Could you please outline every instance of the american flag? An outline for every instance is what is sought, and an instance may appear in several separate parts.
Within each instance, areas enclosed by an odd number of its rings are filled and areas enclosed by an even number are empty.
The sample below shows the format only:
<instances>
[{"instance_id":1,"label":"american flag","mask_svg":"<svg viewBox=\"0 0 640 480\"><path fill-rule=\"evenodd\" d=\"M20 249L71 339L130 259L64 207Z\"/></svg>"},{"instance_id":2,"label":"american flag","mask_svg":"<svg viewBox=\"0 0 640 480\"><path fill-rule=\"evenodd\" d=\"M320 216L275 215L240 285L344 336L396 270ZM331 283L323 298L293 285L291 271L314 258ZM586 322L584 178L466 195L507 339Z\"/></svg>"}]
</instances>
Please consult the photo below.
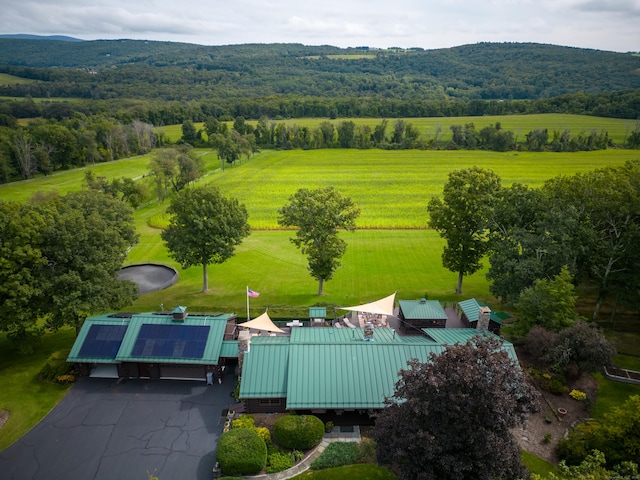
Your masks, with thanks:
<instances>
[{"instance_id":1,"label":"american flag","mask_svg":"<svg viewBox=\"0 0 640 480\"><path fill-rule=\"evenodd\" d=\"M247 295L250 297L255 298L259 296L259 293L255 291L254 291L247 287Z\"/></svg>"}]
</instances>

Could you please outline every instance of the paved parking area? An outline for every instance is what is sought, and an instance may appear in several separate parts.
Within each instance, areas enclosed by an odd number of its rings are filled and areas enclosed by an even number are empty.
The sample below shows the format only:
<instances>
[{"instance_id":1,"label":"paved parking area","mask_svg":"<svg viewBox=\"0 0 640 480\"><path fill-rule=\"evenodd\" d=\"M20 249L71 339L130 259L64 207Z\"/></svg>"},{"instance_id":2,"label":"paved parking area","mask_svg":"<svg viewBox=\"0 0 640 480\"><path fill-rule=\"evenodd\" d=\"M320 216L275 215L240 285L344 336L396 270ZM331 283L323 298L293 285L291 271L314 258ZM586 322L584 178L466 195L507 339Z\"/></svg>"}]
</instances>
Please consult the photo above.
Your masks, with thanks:
<instances>
[{"instance_id":1,"label":"paved parking area","mask_svg":"<svg viewBox=\"0 0 640 480\"><path fill-rule=\"evenodd\" d=\"M113 379L82 379L74 385L60 403L37 425L22 438L0 453L0 477L4 480L147 480L148 472L164 480L184 479L211 480L217 442L223 428L223 411L234 401L230 395L235 386L235 376L227 374L222 384L208 385L203 382L168 380L129 380L119 384Z\"/></svg>"}]
</instances>

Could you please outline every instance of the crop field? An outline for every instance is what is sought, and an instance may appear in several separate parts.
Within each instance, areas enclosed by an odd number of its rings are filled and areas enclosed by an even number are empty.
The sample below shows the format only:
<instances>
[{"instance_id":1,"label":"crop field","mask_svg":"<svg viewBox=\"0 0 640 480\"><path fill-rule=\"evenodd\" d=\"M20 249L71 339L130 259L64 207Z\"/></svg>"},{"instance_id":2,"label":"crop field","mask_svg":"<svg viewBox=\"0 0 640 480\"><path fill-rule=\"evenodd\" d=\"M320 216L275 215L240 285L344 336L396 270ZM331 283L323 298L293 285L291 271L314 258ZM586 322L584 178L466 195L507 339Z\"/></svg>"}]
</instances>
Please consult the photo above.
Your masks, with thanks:
<instances>
[{"instance_id":1,"label":"crop field","mask_svg":"<svg viewBox=\"0 0 640 480\"><path fill-rule=\"evenodd\" d=\"M432 196L440 195L448 174L453 170L477 165L495 170L505 186L516 181L537 188L546 180L558 175L569 175L640 158L640 150L618 150L572 153L551 153L464 151L400 151L327 149L311 151L266 151L221 171L214 151L202 150L209 172L198 184L213 183L227 196L237 198L247 207L252 233L237 250L237 255L223 264L209 266L209 292L202 293L202 267L183 269L170 258L157 229L148 226L150 218L164 211L168 205L150 201L134 213L140 239L127 258L126 264L153 262L176 266L180 276L178 283L169 289L144 295L124 310L145 311L185 304L193 311L222 311L246 315L245 286L261 292L260 297L251 300L251 316L268 309L273 318L304 318L306 308L317 303L329 306L342 306L370 301L397 291L399 298L419 298L425 296L443 301L460 299L454 292L456 274L441 267L442 241L436 232L427 229L427 203ZM307 272L306 259L288 240L293 232L278 230L277 211L298 188L317 188L331 185L355 200L362 210L357 232L341 232L348 244L347 252L333 278L325 284L325 296L317 297L317 283ZM64 193L82 188L87 167L25 182L0 186L0 199L23 201L39 190L57 189ZM95 174L111 179L124 176L146 182L150 155L90 166ZM464 298L475 297L491 302L484 270L464 279Z\"/></svg>"},{"instance_id":2,"label":"crop field","mask_svg":"<svg viewBox=\"0 0 640 480\"><path fill-rule=\"evenodd\" d=\"M450 126L473 123L478 131L487 126L500 123L502 129L512 131L519 141L524 141L526 133L538 129L548 129L551 138L554 131L560 131L569 130L573 136L582 132L589 133L593 130L599 132L603 130L608 132L609 138L618 144L623 144L626 138L636 128L637 120L606 118L581 115L559 114L534 114L528 115L448 117L408 118L403 121L412 124L421 134L421 138L429 140L434 138L437 129L441 130L438 137L442 140L451 140ZM336 127L343 121L352 121L357 125L368 125L372 128L383 120L379 118L349 118L330 120L326 118L298 118L300 119L271 120L276 123L294 124L300 127L316 128L320 123L328 121ZM182 135L181 125L171 125L163 127L159 127L170 141L177 141ZM396 119L388 119L387 136L391 133ZM195 123L197 129L203 129L203 123ZM255 125L256 121L247 121L251 125Z\"/></svg>"},{"instance_id":3,"label":"crop field","mask_svg":"<svg viewBox=\"0 0 640 480\"><path fill-rule=\"evenodd\" d=\"M206 182L214 182L227 195L238 198L248 208L252 229L277 229L277 211L297 189L333 186L342 193L351 197L362 210L358 223L359 228L425 228L427 223L426 206L431 197L440 195L450 171L476 165L494 170L501 178L504 186L516 182L539 188L548 178L592 170L607 165L620 165L628 160L640 157L640 152L629 150L613 150L573 153L492 152L482 151L429 151L403 150L397 151L341 149L326 149L307 151L265 151L239 166L207 178Z\"/></svg>"}]
</instances>

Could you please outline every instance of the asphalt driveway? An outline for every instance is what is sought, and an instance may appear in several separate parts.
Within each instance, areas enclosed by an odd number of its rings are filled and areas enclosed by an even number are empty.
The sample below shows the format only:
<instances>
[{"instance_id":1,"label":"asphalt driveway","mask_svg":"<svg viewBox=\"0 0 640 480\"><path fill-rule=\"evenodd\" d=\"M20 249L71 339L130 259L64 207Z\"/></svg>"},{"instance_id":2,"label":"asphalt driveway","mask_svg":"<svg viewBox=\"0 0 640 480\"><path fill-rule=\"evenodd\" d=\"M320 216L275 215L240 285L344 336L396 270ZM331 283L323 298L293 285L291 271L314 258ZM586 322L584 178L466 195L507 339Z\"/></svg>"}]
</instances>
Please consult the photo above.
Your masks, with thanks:
<instances>
[{"instance_id":1,"label":"asphalt driveway","mask_svg":"<svg viewBox=\"0 0 640 480\"><path fill-rule=\"evenodd\" d=\"M210 480L215 459L215 449L224 424L223 411L234 401L230 395L235 386L235 376L227 374L222 384L207 385L203 382L168 380L129 380L119 384L113 379L83 379L77 382L59 404L37 425L22 438L0 453L0 477L4 480L146 480L149 473L156 475L162 480Z\"/></svg>"}]
</instances>

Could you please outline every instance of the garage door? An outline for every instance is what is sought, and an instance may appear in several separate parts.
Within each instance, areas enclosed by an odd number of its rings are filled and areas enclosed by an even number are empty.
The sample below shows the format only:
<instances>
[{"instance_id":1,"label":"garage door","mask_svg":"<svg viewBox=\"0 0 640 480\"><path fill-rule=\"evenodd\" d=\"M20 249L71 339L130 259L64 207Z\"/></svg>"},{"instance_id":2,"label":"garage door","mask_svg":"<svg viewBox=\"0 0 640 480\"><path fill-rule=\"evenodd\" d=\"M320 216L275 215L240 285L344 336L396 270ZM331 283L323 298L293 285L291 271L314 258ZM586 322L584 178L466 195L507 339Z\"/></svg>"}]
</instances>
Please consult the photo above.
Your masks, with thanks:
<instances>
[{"instance_id":1,"label":"garage door","mask_svg":"<svg viewBox=\"0 0 640 480\"><path fill-rule=\"evenodd\" d=\"M117 365L103 364L99 364L91 367L90 377L99 378L119 378L117 367Z\"/></svg>"},{"instance_id":2,"label":"garage door","mask_svg":"<svg viewBox=\"0 0 640 480\"><path fill-rule=\"evenodd\" d=\"M167 379L186 379L206 381L206 372L204 366L170 365L160 366L160 377Z\"/></svg>"}]
</instances>

